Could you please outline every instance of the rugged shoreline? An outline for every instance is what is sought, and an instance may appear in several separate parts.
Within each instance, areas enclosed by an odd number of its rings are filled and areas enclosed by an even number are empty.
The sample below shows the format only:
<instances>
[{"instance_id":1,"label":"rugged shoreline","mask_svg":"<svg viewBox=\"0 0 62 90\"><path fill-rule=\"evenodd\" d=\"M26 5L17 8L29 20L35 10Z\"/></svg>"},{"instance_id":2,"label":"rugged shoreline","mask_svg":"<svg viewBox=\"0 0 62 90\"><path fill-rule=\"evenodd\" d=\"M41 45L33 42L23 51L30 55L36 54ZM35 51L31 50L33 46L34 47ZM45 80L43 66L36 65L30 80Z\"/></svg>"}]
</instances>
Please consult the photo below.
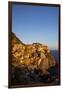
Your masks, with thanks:
<instances>
[{"instance_id":1,"label":"rugged shoreline","mask_svg":"<svg viewBox=\"0 0 62 90\"><path fill-rule=\"evenodd\" d=\"M11 56L12 58L12 71L11 69L12 73L11 82L13 85L17 85L30 84L35 84L42 83L43 85L50 84L48 83L53 84L53 83L55 84L59 84L60 80L59 79L60 75L59 77L59 64L52 55L48 47L48 46L38 43L28 44L21 43L23 42L21 41L17 38L15 34L12 33L12 42L11 40L12 46Z\"/></svg>"}]
</instances>

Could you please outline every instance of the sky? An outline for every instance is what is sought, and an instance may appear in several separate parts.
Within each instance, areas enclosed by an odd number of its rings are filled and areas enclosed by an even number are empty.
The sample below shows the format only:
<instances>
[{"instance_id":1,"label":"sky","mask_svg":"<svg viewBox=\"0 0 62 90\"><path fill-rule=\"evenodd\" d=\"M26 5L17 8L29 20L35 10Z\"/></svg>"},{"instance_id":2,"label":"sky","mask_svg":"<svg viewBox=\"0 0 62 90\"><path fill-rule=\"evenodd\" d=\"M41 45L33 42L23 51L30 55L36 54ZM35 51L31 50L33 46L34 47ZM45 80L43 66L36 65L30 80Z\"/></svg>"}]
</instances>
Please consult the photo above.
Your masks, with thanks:
<instances>
[{"instance_id":1,"label":"sky","mask_svg":"<svg viewBox=\"0 0 62 90\"><path fill-rule=\"evenodd\" d=\"M58 21L59 9L58 7L44 6L40 6L24 5L14 4L12 7L12 32L14 32L19 39L23 42L27 44L37 43L41 43L47 45L49 45L47 46L51 49L57 49L58 47Z\"/></svg>"}]
</instances>

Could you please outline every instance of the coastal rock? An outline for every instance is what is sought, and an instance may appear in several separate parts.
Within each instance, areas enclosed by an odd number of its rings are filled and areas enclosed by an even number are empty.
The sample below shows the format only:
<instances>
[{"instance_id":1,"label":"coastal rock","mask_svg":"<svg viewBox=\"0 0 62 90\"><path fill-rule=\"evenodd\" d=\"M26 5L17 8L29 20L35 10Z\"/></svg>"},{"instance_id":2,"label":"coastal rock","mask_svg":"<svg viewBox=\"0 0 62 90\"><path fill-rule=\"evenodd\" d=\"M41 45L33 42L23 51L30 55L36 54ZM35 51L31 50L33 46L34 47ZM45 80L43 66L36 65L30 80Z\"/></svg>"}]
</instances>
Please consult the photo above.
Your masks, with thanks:
<instances>
[{"instance_id":1,"label":"coastal rock","mask_svg":"<svg viewBox=\"0 0 62 90\"><path fill-rule=\"evenodd\" d=\"M11 40L12 46L12 53L11 51L12 55L11 53L12 57L12 66L15 67L21 68L26 67L29 69L27 70L32 70L36 69L41 71L42 72L44 73L42 74L47 74L48 73L48 69L55 66L56 65L56 61L55 60L51 54L49 49L47 45L45 45L38 43L29 44L25 44L21 41L17 38L19 37L15 37L17 36L13 33L12 34L12 42Z\"/></svg>"}]
</instances>

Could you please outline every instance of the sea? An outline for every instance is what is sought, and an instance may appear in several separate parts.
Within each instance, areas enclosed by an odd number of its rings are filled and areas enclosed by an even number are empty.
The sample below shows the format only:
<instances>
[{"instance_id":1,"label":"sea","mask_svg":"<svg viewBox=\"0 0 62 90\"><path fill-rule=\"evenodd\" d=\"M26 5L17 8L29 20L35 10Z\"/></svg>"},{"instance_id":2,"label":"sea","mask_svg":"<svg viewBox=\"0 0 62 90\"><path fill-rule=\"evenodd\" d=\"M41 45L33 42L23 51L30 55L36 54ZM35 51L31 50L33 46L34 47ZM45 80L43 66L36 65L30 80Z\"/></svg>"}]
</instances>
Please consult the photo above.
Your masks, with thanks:
<instances>
[{"instance_id":1,"label":"sea","mask_svg":"<svg viewBox=\"0 0 62 90\"><path fill-rule=\"evenodd\" d=\"M51 50L52 57L53 56L55 59L55 61L56 59L59 64L60 60L60 56L58 51L56 50Z\"/></svg>"}]
</instances>

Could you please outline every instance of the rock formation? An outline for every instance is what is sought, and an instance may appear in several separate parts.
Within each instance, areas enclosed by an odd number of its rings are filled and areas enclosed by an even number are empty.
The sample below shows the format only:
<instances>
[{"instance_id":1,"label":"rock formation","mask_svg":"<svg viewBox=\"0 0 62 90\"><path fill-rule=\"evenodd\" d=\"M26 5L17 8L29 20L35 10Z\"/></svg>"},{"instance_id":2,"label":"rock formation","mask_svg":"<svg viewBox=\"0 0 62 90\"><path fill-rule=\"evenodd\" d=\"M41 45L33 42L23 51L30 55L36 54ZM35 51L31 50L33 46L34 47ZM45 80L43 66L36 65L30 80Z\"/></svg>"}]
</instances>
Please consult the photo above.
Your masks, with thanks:
<instances>
[{"instance_id":1,"label":"rock formation","mask_svg":"<svg viewBox=\"0 0 62 90\"><path fill-rule=\"evenodd\" d=\"M44 73L42 74L48 73L47 70L52 67L56 65L56 61L55 60L51 54L49 49L48 46L38 43L28 44L21 43L23 42L19 40L13 32L12 34L12 43L11 41L12 45L12 53L11 51L12 55L12 65L15 67L23 68L26 67L29 69L27 70L34 70L35 69L40 70Z\"/></svg>"},{"instance_id":2,"label":"rock formation","mask_svg":"<svg viewBox=\"0 0 62 90\"><path fill-rule=\"evenodd\" d=\"M58 84L59 82L59 68L57 63L53 56L52 56L50 51L48 47L48 46L38 43L29 44L25 44L20 40L18 38L14 33L12 33L11 44L11 48L12 46L11 50L11 54L12 60L11 59L12 65L12 71L11 84L14 85L27 84L38 83L42 83L40 84L45 85L45 83L51 83L52 86L52 82L54 84Z\"/></svg>"}]
</instances>

